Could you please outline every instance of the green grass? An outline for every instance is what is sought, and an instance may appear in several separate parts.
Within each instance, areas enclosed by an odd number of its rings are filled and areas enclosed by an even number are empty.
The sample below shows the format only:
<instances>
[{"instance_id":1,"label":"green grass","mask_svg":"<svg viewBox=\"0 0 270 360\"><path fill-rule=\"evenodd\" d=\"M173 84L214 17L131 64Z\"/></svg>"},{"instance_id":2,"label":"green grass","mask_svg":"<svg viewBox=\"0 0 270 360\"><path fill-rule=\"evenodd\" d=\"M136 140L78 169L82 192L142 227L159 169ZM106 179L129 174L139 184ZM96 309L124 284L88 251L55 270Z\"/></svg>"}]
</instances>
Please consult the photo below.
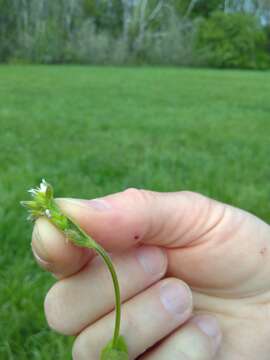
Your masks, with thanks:
<instances>
[{"instance_id":1,"label":"green grass","mask_svg":"<svg viewBox=\"0 0 270 360\"><path fill-rule=\"evenodd\" d=\"M269 221L270 217L270 169L269 162L270 128L270 72L254 72L144 68L102 68L71 66L0 66L0 302L0 359L36 360L69 359L72 339L67 339L50 331L46 325L43 313L43 301L45 293L54 281L52 277L38 269L31 257L30 248L31 225L25 221L26 213L19 205L19 200L27 198L26 189L39 183L42 176L54 185L58 196L66 196L90 198L122 190L131 186L161 191L194 190L246 209Z\"/></svg>"}]
</instances>

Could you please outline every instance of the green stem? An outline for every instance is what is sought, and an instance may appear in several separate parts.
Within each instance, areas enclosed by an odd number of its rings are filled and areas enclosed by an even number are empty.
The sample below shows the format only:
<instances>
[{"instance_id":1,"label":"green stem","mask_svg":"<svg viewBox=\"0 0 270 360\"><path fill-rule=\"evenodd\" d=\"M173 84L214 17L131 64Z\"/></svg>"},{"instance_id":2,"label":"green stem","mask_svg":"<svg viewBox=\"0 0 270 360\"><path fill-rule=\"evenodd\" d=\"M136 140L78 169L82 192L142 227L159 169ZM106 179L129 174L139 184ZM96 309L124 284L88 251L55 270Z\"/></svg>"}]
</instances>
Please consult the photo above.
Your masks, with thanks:
<instances>
[{"instance_id":1,"label":"green stem","mask_svg":"<svg viewBox=\"0 0 270 360\"><path fill-rule=\"evenodd\" d=\"M94 248L97 252L103 259L107 266L110 272L112 279L114 287L115 295L115 326L114 330L113 341L112 339L113 346L116 346L117 340L119 336L120 329L121 313L121 306L120 289L118 280L115 269L112 262L110 257L105 251L99 244L96 244L95 248Z\"/></svg>"}]
</instances>

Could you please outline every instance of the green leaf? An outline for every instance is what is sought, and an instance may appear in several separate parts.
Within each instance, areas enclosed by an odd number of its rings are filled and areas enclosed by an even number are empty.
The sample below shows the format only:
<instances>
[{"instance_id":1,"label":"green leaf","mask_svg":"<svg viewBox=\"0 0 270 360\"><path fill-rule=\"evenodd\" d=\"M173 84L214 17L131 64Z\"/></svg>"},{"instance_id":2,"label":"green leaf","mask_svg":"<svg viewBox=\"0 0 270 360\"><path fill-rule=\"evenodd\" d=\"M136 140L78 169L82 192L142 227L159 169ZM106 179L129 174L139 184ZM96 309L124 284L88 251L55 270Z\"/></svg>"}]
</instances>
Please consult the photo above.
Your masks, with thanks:
<instances>
[{"instance_id":1,"label":"green leaf","mask_svg":"<svg viewBox=\"0 0 270 360\"><path fill-rule=\"evenodd\" d=\"M119 336L115 345L114 346L112 341L109 342L103 350L101 354L100 360L129 360L128 354L128 350L127 345L123 336Z\"/></svg>"}]
</instances>

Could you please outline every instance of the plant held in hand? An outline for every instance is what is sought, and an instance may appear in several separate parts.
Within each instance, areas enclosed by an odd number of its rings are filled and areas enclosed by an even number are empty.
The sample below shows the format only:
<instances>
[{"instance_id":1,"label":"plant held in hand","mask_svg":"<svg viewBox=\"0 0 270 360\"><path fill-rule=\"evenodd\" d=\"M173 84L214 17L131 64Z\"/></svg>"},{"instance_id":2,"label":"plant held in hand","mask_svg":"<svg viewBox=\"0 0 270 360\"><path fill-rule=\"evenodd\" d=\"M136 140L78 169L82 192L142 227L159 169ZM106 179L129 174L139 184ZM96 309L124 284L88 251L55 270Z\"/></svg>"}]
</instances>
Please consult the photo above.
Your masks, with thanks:
<instances>
[{"instance_id":1,"label":"plant held in hand","mask_svg":"<svg viewBox=\"0 0 270 360\"><path fill-rule=\"evenodd\" d=\"M110 257L104 249L83 231L77 223L63 213L58 206L54 199L52 186L43 179L39 188L29 190L32 196L32 200L28 201L22 201L21 204L28 209L29 213L28 219L34 221L40 216L44 216L61 231L62 231L68 240L78 246L89 248L94 250L102 257L110 272L112 278L115 294L115 308L116 310L114 334L112 339L103 350L100 357L101 360L128 360L128 349L124 337L120 335L121 306L120 291L117 275Z\"/></svg>"}]
</instances>

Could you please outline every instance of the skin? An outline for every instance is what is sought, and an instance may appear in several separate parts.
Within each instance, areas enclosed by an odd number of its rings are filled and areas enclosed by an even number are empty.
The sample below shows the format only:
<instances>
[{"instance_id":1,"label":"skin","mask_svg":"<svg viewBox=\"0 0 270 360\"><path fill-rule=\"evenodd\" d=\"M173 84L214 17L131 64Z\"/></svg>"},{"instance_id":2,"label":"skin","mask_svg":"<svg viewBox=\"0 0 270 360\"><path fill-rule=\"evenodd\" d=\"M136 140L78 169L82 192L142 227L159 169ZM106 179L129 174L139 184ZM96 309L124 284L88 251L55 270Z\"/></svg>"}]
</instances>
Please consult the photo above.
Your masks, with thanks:
<instances>
[{"instance_id":1,"label":"skin","mask_svg":"<svg viewBox=\"0 0 270 360\"><path fill-rule=\"evenodd\" d=\"M62 199L57 200L62 210L77 221L87 233L113 254L113 258L119 278L123 300L122 331L128 343L131 359L154 360L211 360L269 360L270 346L268 336L270 313L270 254L269 250L270 226L253 215L244 211L192 192L162 193L133 189L122 192L94 200ZM109 275L101 260L95 257L91 251L73 246L64 239L61 233L44 218L40 218L36 223L33 231L32 246L36 259L41 266L54 274L58 279L45 298L45 311L48 323L54 330L67 335L76 335L73 351L73 360L97 359L101 349L112 334L114 319L114 297Z\"/></svg>"}]
</instances>

